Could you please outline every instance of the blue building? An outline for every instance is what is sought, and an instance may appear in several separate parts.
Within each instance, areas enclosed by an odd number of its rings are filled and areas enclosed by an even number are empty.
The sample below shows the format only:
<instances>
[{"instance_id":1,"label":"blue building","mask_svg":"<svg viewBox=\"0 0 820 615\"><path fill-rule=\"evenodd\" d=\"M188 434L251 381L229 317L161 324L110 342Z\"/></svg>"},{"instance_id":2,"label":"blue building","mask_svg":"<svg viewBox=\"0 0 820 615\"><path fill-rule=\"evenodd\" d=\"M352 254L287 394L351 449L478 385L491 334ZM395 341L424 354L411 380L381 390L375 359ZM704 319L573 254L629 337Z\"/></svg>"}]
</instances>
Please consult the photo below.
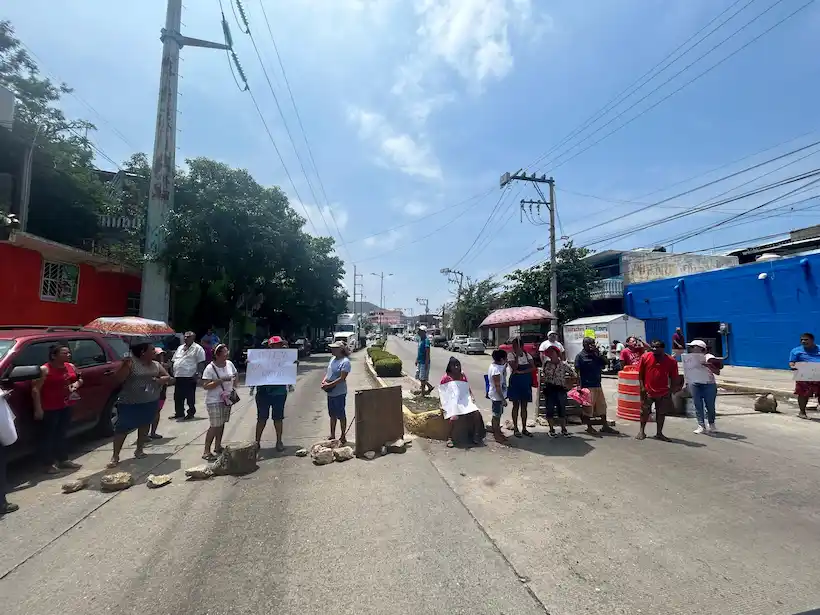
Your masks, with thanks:
<instances>
[{"instance_id":1,"label":"blue building","mask_svg":"<svg viewBox=\"0 0 820 615\"><path fill-rule=\"evenodd\" d=\"M687 339L704 339L716 355L728 356L726 364L764 368L787 369L789 351L799 344L800 334L807 331L820 337L820 253L754 263L676 278L669 278L627 285L624 296L625 312L646 322L647 339L663 339L669 349L675 328L680 326ZM720 332L721 323L728 325L728 334Z\"/></svg>"}]
</instances>

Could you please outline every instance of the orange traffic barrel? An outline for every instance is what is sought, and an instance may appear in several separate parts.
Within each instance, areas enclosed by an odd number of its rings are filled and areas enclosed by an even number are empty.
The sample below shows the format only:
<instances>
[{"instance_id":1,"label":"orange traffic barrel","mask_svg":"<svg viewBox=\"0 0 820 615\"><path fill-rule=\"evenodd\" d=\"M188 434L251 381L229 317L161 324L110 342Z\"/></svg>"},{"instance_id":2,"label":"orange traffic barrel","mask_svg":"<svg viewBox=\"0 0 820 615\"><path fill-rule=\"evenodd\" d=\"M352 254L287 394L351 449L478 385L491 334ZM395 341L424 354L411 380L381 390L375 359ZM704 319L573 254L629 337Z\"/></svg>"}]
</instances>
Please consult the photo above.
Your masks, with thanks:
<instances>
[{"instance_id":1,"label":"orange traffic barrel","mask_svg":"<svg viewBox=\"0 0 820 615\"><path fill-rule=\"evenodd\" d=\"M636 421L640 421L641 415L641 399L639 378L637 366L626 366L618 375L617 417L624 420Z\"/></svg>"}]
</instances>

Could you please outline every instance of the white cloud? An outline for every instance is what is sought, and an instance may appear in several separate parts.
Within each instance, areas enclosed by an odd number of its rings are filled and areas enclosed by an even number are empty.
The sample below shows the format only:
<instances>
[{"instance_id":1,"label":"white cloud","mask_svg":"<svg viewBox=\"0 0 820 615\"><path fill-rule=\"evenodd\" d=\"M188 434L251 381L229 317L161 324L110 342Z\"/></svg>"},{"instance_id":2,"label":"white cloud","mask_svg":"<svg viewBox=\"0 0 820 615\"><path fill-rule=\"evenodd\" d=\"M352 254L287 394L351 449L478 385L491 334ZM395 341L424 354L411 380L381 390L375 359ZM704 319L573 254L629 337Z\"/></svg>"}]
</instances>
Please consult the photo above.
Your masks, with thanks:
<instances>
[{"instance_id":1,"label":"white cloud","mask_svg":"<svg viewBox=\"0 0 820 615\"><path fill-rule=\"evenodd\" d=\"M417 201L410 201L402 206L402 211L407 215L413 217L418 217L426 213L429 209L428 205L424 203Z\"/></svg>"},{"instance_id":2,"label":"white cloud","mask_svg":"<svg viewBox=\"0 0 820 615\"><path fill-rule=\"evenodd\" d=\"M404 235L401 232L396 230L391 230L391 231L377 235L371 236L364 239L364 244L369 248L392 249Z\"/></svg>"},{"instance_id":3,"label":"white cloud","mask_svg":"<svg viewBox=\"0 0 820 615\"><path fill-rule=\"evenodd\" d=\"M432 180L442 180L442 170L436 157L429 146L423 142L415 139L409 135L398 131L387 121L385 117L377 113L357 108L351 108L348 114L349 120L358 127L359 135L363 140L373 142L377 147L386 164L397 168L405 174Z\"/></svg>"}]
</instances>

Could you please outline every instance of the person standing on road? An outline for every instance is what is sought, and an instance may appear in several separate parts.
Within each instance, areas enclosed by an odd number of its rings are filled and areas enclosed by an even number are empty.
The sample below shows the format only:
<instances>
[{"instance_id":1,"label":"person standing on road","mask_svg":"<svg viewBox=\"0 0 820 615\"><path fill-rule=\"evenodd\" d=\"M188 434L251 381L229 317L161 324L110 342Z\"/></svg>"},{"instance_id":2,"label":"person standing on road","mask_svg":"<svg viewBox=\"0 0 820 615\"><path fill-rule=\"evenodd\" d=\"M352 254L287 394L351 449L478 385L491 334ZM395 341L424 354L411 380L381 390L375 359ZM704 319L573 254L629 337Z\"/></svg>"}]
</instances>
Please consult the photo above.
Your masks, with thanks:
<instances>
[{"instance_id":1,"label":"person standing on road","mask_svg":"<svg viewBox=\"0 0 820 615\"><path fill-rule=\"evenodd\" d=\"M431 360L430 356L431 352L431 348L430 341L427 335L427 330L426 326L422 325L418 327L418 337L419 335L416 363L416 378L420 383L420 389L419 394L423 396L427 395L435 389L429 382L429 375Z\"/></svg>"},{"instance_id":2,"label":"person standing on road","mask_svg":"<svg viewBox=\"0 0 820 615\"><path fill-rule=\"evenodd\" d=\"M720 373L722 361L708 352L707 344L701 340L694 340L688 344L688 352L682 355L685 379L695 407L698 426L693 432L698 434L715 432L717 386L715 376ZM704 414L704 404L706 409Z\"/></svg>"},{"instance_id":3,"label":"person standing on road","mask_svg":"<svg viewBox=\"0 0 820 615\"><path fill-rule=\"evenodd\" d=\"M641 440L646 439L645 428L650 417L653 404L656 411L657 430L655 438L662 441L671 441L662 433L666 414L672 405L671 393L679 388L679 374L677 361L665 353L665 343L660 340L652 340L651 345L651 352L645 352L641 357L639 363L639 379L641 390L642 407L640 429L636 439Z\"/></svg>"},{"instance_id":4,"label":"person standing on road","mask_svg":"<svg viewBox=\"0 0 820 615\"><path fill-rule=\"evenodd\" d=\"M284 413L288 392L294 389L291 385L261 385L256 387L255 398L257 409L256 440L257 451L261 450L261 438L269 418L273 421L276 437L276 450L280 452L284 451L284 445L282 440ZM281 336L273 336L267 342L267 347L271 349L280 349L286 347L284 340Z\"/></svg>"},{"instance_id":5,"label":"person standing on road","mask_svg":"<svg viewBox=\"0 0 820 615\"><path fill-rule=\"evenodd\" d=\"M228 349L226 345L220 343L214 349L213 361L203 371L203 386L207 392L205 401L209 419L209 427L206 436L202 458L207 461L214 461L219 454L223 452L222 441L225 424L230 420L231 408L234 402L236 381L238 372L235 366L228 358ZM213 444L213 453L210 451Z\"/></svg>"},{"instance_id":6,"label":"person standing on road","mask_svg":"<svg viewBox=\"0 0 820 615\"><path fill-rule=\"evenodd\" d=\"M609 426L607 419L607 407L606 398L602 385L602 372L605 365L605 361L594 339L587 337L582 340L582 351L576 356L575 363L576 372L578 373L580 386L590 391L591 406L583 406L582 419L587 426L586 433L597 436L601 433L613 435L619 435L618 431ZM600 432L595 429L592 424L594 420L602 421Z\"/></svg>"},{"instance_id":7,"label":"person standing on road","mask_svg":"<svg viewBox=\"0 0 820 615\"><path fill-rule=\"evenodd\" d=\"M542 367L542 378L541 385L545 398L547 419L549 426L549 437L556 437L554 423L557 416L562 435L568 438L571 434L567 431L566 422L567 386L568 382L577 376L569 364L561 359L561 351L557 346L553 345L546 348L545 357Z\"/></svg>"},{"instance_id":8,"label":"person standing on road","mask_svg":"<svg viewBox=\"0 0 820 615\"><path fill-rule=\"evenodd\" d=\"M79 398L78 391L83 383L81 375L71 361L71 354L68 344L64 342L57 342L49 348L49 361L41 367L41 377L33 382L32 391L34 418L41 423L42 430L40 441L40 456L47 474L56 474L63 470L81 468L79 464L68 460L66 440L72 417L72 407Z\"/></svg>"},{"instance_id":9,"label":"person standing on road","mask_svg":"<svg viewBox=\"0 0 820 615\"><path fill-rule=\"evenodd\" d=\"M645 342L634 336L629 336L626 341L626 347L622 349L620 356L622 367L626 367L632 365L638 365L647 348Z\"/></svg>"},{"instance_id":10,"label":"person standing on road","mask_svg":"<svg viewBox=\"0 0 820 615\"><path fill-rule=\"evenodd\" d=\"M179 419L191 419L196 413L195 400L199 374L201 374L206 362L206 354L203 348L195 342L195 335L191 330L184 334L184 343L177 348L172 359L175 382L174 396L175 408L175 414L170 418ZM185 411L185 406L186 400L188 405L187 415Z\"/></svg>"},{"instance_id":11,"label":"person standing on road","mask_svg":"<svg viewBox=\"0 0 820 615\"><path fill-rule=\"evenodd\" d=\"M493 434L497 443L507 443L507 438L501 431L501 427L500 423L504 408L507 404L506 396L507 394L506 371L507 363L507 353L503 350L497 349L492 352L492 362L489 367L487 376L488 380L488 398L490 399L492 407L492 418L491 422Z\"/></svg>"},{"instance_id":12,"label":"person standing on road","mask_svg":"<svg viewBox=\"0 0 820 615\"><path fill-rule=\"evenodd\" d=\"M148 440L158 440L164 437L157 433L157 430L160 419L161 413L167 398L167 390L168 384L163 384L160 393L157 412L154 420L151 426L148 436ZM171 368L171 364L168 359L168 355L163 348L155 347L155 360L165 369L166 373L170 373Z\"/></svg>"},{"instance_id":13,"label":"person standing on road","mask_svg":"<svg viewBox=\"0 0 820 615\"><path fill-rule=\"evenodd\" d=\"M512 350L507 357L508 363L512 372L509 381L507 397L512 403L512 416L514 435L520 439L522 435L533 437L532 433L527 429L527 408L532 399L532 374L536 370L533 359L529 354L524 351L519 338L514 338L511 343ZM518 419L520 413L522 430L518 430Z\"/></svg>"},{"instance_id":14,"label":"person standing on road","mask_svg":"<svg viewBox=\"0 0 820 615\"><path fill-rule=\"evenodd\" d=\"M163 366L155 360L155 347L149 343L138 343L131 347L131 357L123 361L115 377L115 381L122 383L117 405L117 418L114 426L113 455L107 467L112 468L118 465L122 448L128 434L136 429L138 433L134 457L139 459L146 456L143 447L148 438L149 429L156 417L162 388L170 382L171 378Z\"/></svg>"},{"instance_id":15,"label":"person standing on road","mask_svg":"<svg viewBox=\"0 0 820 615\"><path fill-rule=\"evenodd\" d=\"M542 363L546 360L546 352L549 347L554 347L558 348L560 355L560 359L566 360L566 352L564 347L558 339L558 333L553 330L548 333L547 338L544 342L542 342L538 349Z\"/></svg>"},{"instance_id":16,"label":"person standing on road","mask_svg":"<svg viewBox=\"0 0 820 615\"><path fill-rule=\"evenodd\" d=\"M201 339L200 343L206 355L205 362L210 363L213 359L214 349L221 341L218 335L214 332L213 327L209 327L205 335Z\"/></svg>"},{"instance_id":17,"label":"person standing on road","mask_svg":"<svg viewBox=\"0 0 820 615\"><path fill-rule=\"evenodd\" d=\"M820 363L820 347L816 344L814 334L806 332L802 334L800 339L801 345L795 348L790 352L789 363L790 369L797 371L797 363ZM820 403L820 381L795 381L795 395L797 396L799 409L799 418L808 418L807 413L807 406L810 398L816 397Z\"/></svg>"},{"instance_id":18,"label":"person standing on road","mask_svg":"<svg viewBox=\"0 0 820 615\"><path fill-rule=\"evenodd\" d=\"M330 441L335 439L337 421L339 423L341 434L340 441L342 445L346 444L347 421L346 416L346 403L347 385L346 380L351 370L351 363L348 357L349 350L343 342L334 342L329 345L332 355L327 368L326 374L322 381L321 388L327 393L327 405L330 423Z\"/></svg>"}]
</instances>

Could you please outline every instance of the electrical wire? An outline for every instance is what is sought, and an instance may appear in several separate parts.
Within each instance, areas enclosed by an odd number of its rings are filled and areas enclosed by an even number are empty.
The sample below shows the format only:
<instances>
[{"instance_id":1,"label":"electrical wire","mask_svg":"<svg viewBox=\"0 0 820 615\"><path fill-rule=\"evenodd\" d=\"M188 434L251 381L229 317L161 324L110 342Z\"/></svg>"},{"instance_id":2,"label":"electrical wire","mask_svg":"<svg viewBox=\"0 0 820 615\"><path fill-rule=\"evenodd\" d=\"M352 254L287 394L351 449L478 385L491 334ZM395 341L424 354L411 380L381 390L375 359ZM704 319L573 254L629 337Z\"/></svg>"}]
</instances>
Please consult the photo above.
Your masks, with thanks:
<instances>
[{"instance_id":1,"label":"electrical wire","mask_svg":"<svg viewBox=\"0 0 820 615\"><path fill-rule=\"evenodd\" d=\"M549 166L551 172L582 154L632 123L693 83L708 74L782 24L810 6L816 0L809 0L786 16L711 66L643 110L639 113L580 150L558 163L556 162L569 152L631 109L691 66L694 62L674 75L655 89L582 140L546 164L542 168ZM722 42L718 46L738 33L783 0L778 0L775 4L735 32ZM698 58L695 62L709 53Z\"/></svg>"},{"instance_id":2,"label":"electrical wire","mask_svg":"<svg viewBox=\"0 0 820 615\"><path fill-rule=\"evenodd\" d=\"M737 0L713 18L706 24L677 47L660 61L611 99L601 108L567 135L557 144L536 159L525 168L529 169L537 164L570 141L622 103L622 102L641 89L648 83L686 55L707 38L755 1L751 0L718 26L696 42L679 56L664 66L666 62L707 28L742 1ZM661 70L656 70L662 66Z\"/></svg>"},{"instance_id":3,"label":"electrical wire","mask_svg":"<svg viewBox=\"0 0 820 615\"><path fill-rule=\"evenodd\" d=\"M498 211L500 211L503 205L503 202L511 191L509 183L503 188L495 205L488 216L484 224L481 228L473 241L463 255L452 265L448 268L454 269L464 260L477 244L482 235L489 225L491 221Z\"/></svg>"}]
</instances>

